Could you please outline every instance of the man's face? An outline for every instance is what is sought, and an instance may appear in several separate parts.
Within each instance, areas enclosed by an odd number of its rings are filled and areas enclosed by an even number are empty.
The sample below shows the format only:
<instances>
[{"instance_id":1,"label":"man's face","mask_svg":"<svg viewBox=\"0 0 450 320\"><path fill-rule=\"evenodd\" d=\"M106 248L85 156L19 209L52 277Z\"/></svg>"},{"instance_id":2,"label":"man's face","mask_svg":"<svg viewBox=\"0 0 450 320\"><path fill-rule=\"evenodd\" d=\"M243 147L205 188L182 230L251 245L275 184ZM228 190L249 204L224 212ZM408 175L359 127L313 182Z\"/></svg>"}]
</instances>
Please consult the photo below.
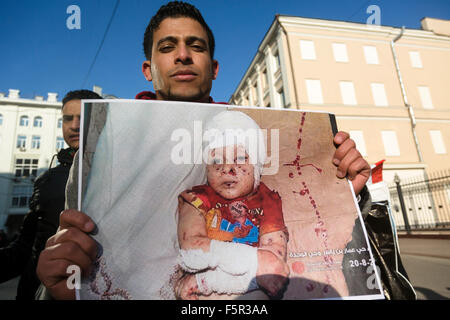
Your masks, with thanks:
<instances>
[{"instance_id":1,"label":"man's face","mask_svg":"<svg viewBox=\"0 0 450 320\"><path fill-rule=\"evenodd\" d=\"M254 166L250 164L248 155L243 147L227 146L228 147L213 149L211 152L207 167L207 179L210 186L220 195L224 198L230 200L246 196L252 192L254 187Z\"/></svg>"},{"instance_id":2,"label":"man's face","mask_svg":"<svg viewBox=\"0 0 450 320\"><path fill-rule=\"evenodd\" d=\"M152 59L143 63L143 72L147 80L152 81L158 101L159 100L192 101L199 102L208 102L213 79L215 81L218 70L218 65L217 61L211 59L207 33L198 22L190 18L182 17L178 18L167 18L162 21L159 27L153 34Z\"/></svg>"},{"instance_id":3,"label":"man's face","mask_svg":"<svg viewBox=\"0 0 450 320\"><path fill-rule=\"evenodd\" d=\"M78 149L79 147L80 118L81 100L71 100L65 104L62 110L63 118L63 136L65 141L71 148Z\"/></svg>"}]
</instances>

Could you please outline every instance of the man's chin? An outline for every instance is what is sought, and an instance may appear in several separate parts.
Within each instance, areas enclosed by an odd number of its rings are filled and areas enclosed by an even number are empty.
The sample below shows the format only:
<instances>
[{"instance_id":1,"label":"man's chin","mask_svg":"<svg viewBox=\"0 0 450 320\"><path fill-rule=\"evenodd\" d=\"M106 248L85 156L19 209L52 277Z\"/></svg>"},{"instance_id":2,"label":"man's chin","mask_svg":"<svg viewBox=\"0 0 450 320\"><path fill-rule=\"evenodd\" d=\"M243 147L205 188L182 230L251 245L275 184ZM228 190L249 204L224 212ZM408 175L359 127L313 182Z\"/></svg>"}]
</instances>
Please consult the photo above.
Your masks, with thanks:
<instances>
[{"instance_id":1,"label":"man's chin","mask_svg":"<svg viewBox=\"0 0 450 320\"><path fill-rule=\"evenodd\" d=\"M161 96L163 100L174 101L195 102L207 102L209 99L209 95L202 91L191 92L185 91L181 92L171 91L168 92L167 95L161 92L158 92L160 96Z\"/></svg>"},{"instance_id":2,"label":"man's chin","mask_svg":"<svg viewBox=\"0 0 450 320\"><path fill-rule=\"evenodd\" d=\"M79 148L79 142L75 143L73 143L69 144L69 147L76 150Z\"/></svg>"}]
</instances>

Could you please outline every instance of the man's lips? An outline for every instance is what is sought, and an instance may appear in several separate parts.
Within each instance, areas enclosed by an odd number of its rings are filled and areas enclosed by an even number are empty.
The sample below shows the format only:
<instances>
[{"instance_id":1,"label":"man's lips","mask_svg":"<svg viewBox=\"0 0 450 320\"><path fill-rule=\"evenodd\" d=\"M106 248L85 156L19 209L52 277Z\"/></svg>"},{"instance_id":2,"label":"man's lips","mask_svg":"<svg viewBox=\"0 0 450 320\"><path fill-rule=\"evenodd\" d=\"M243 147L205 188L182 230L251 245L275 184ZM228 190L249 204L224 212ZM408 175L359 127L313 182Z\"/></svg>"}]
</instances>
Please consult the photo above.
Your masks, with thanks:
<instances>
[{"instance_id":1,"label":"man's lips","mask_svg":"<svg viewBox=\"0 0 450 320\"><path fill-rule=\"evenodd\" d=\"M188 70L181 70L172 74L171 77L179 81L187 81L195 79L197 75L195 72Z\"/></svg>"},{"instance_id":2,"label":"man's lips","mask_svg":"<svg viewBox=\"0 0 450 320\"><path fill-rule=\"evenodd\" d=\"M70 135L69 138L71 140L79 140L79 135L78 134L76 135Z\"/></svg>"}]
</instances>

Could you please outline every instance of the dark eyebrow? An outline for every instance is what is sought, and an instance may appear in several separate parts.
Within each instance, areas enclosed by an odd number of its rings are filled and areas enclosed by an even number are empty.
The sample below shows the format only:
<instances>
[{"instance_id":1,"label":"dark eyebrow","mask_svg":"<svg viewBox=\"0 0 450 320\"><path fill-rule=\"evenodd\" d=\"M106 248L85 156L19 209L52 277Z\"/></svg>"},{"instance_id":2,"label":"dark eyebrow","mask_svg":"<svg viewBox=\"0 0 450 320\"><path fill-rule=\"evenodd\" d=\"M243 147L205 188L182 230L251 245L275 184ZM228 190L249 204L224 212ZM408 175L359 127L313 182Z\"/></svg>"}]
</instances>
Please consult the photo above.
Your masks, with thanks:
<instances>
[{"instance_id":1,"label":"dark eyebrow","mask_svg":"<svg viewBox=\"0 0 450 320\"><path fill-rule=\"evenodd\" d=\"M207 46L207 42L203 39L196 36L189 36L186 41L187 44L191 44L197 41L201 42L206 48Z\"/></svg>"},{"instance_id":2,"label":"dark eyebrow","mask_svg":"<svg viewBox=\"0 0 450 320\"><path fill-rule=\"evenodd\" d=\"M206 48L207 44L207 41L199 37L195 36L189 36L188 38L187 36L186 42L188 45L193 43L197 41L201 42ZM163 43L167 41L174 43L178 43L178 39L176 37L172 36L168 36L161 39L157 42L157 47Z\"/></svg>"},{"instance_id":3,"label":"dark eyebrow","mask_svg":"<svg viewBox=\"0 0 450 320\"><path fill-rule=\"evenodd\" d=\"M172 36L168 36L166 37L165 37L161 39L157 42L157 47L162 43L167 41L171 42L176 43L178 42L177 38L176 38Z\"/></svg>"}]
</instances>

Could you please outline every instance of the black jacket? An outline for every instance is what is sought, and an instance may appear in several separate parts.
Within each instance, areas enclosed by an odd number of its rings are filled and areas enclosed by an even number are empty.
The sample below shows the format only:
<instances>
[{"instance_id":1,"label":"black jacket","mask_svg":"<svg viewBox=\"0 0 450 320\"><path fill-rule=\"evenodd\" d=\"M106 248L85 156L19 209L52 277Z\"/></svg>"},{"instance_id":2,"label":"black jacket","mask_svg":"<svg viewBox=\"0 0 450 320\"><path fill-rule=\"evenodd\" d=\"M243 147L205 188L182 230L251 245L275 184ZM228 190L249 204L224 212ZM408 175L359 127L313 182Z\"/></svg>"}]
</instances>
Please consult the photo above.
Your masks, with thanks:
<instances>
[{"instance_id":1,"label":"black jacket","mask_svg":"<svg viewBox=\"0 0 450 320\"><path fill-rule=\"evenodd\" d=\"M0 283L11 279L17 276L21 276L18 287L16 299L34 299L36 290L39 286L40 282L36 274L36 269L39 256L45 245L48 238L55 234L59 225L59 214L64 210L65 198L65 190L70 168L72 164L75 151L71 148L63 149L56 155L60 164L56 167L50 169L40 175L35 181L33 189L33 193L29 205L30 211L25 217L18 236L8 247L0 249Z\"/></svg>"}]
</instances>

